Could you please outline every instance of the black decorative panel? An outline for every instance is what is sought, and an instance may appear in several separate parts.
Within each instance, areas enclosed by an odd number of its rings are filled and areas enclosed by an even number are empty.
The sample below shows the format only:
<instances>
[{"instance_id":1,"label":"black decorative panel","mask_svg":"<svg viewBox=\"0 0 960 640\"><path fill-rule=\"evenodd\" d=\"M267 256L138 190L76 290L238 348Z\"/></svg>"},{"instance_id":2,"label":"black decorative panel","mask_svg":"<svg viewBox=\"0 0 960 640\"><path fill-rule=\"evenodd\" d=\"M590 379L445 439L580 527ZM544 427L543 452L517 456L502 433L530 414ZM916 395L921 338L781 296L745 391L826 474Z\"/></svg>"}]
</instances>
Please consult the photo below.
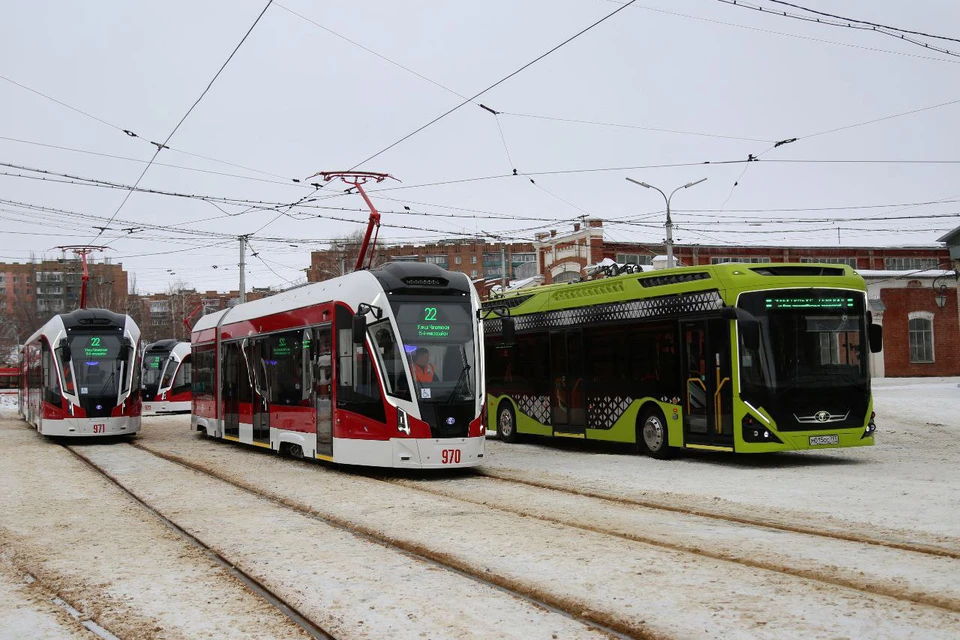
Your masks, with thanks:
<instances>
[{"instance_id":1,"label":"black decorative panel","mask_svg":"<svg viewBox=\"0 0 960 640\"><path fill-rule=\"evenodd\" d=\"M588 412L588 427L592 429L610 429L622 416L634 400L629 396L611 395L603 396L589 396L587 400Z\"/></svg>"}]
</instances>

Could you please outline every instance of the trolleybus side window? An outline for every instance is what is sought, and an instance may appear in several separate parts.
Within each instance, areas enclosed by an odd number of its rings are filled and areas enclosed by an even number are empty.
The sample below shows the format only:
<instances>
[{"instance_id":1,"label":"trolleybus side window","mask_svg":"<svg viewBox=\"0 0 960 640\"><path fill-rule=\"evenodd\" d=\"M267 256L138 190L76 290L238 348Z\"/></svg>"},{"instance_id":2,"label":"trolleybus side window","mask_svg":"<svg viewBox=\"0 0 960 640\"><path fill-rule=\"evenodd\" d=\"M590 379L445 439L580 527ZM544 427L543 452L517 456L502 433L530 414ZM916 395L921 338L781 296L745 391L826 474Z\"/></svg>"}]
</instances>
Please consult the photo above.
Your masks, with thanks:
<instances>
[{"instance_id":1,"label":"trolleybus side window","mask_svg":"<svg viewBox=\"0 0 960 640\"><path fill-rule=\"evenodd\" d=\"M354 344L352 326L352 314L345 307L338 307L336 316L337 324L337 343L338 365L336 374L337 378L337 407L357 413L384 423L386 419L377 376L366 343Z\"/></svg>"}]
</instances>

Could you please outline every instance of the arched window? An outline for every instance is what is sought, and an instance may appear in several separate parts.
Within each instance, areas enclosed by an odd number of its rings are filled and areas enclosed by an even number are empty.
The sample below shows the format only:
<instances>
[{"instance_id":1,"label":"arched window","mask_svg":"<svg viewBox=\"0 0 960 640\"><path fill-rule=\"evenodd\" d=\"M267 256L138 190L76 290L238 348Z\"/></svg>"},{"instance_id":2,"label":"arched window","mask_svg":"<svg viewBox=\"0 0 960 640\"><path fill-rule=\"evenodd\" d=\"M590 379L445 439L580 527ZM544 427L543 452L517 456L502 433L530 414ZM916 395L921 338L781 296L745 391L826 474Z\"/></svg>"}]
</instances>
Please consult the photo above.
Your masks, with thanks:
<instances>
[{"instance_id":1,"label":"arched window","mask_svg":"<svg viewBox=\"0 0 960 640\"><path fill-rule=\"evenodd\" d=\"M933 314L926 312L911 312L909 316L908 325L911 363L934 363L933 322Z\"/></svg>"},{"instance_id":2,"label":"arched window","mask_svg":"<svg viewBox=\"0 0 960 640\"><path fill-rule=\"evenodd\" d=\"M579 281L580 277L579 273L575 271L564 271L559 274L554 276L552 281L555 283L562 283L575 282Z\"/></svg>"}]
</instances>

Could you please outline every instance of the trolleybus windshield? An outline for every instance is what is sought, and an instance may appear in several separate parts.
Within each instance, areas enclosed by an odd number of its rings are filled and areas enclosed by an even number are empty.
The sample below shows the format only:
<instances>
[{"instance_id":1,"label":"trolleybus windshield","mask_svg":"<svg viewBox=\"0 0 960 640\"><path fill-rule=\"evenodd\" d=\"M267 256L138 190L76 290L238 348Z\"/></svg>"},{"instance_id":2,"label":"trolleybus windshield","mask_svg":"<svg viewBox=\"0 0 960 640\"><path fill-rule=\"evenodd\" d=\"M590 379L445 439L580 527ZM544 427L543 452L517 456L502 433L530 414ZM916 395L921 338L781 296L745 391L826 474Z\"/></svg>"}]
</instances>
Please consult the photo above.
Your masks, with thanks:
<instances>
[{"instance_id":1,"label":"trolleybus windshield","mask_svg":"<svg viewBox=\"0 0 960 640\"><path fill-rule=\"evenodd\" d=\"M119 335L106 334L92 335L76 334L69 337L69 343L73 368L76 376L75 385L80 396L103 397L117 395L122 376L126 376L126 370L120 371L123 363L120 359L122 342Z\"/></svg>"},{"instance_id":2,"label":"trolleybus windshield","mask_svg":"<svg viewBox=\"0 0 960 640\"><path fill-rule=\"evenodd\" d=\"M841 290L806 289L796 290L757 292L741 295L739 306L754 316L760 324L759 344L746 346L741 336L740 355L741 381L745 391L754 390L780 395L789 392L797 392L806 395L818 389L853 389L864 391L868 388L864 298L863 293Z\"/></svg>"},{"instance_id":3,"label":"trolleybus windshield","mask_svg":"<svg viewBox=\"0 0 960 640\"><path fill-rule=\"evenodd\" d=\"M444 302L413 302L397 301L393 306L399 329L404 358L414 386L414 396L422 402L471 401L475 396L475 355L474 326L469 304Z\"/></svg>"}]
</instances>

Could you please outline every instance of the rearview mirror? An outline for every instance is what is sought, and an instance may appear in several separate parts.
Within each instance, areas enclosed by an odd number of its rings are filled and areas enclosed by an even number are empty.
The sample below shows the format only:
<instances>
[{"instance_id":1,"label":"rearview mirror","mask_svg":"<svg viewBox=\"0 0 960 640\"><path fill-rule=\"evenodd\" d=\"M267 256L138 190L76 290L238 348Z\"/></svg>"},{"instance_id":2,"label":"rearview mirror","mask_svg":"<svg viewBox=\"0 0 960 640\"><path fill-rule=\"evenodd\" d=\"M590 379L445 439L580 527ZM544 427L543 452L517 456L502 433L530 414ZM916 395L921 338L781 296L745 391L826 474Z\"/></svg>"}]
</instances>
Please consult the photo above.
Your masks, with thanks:
<instances>
[{"instance_id":1,"label":"rearview mirror","mask_svg":"<svg viewBox=\"0 0 960 640\"><path fill-rule=\"evenodd\" d=\"M353 340L354 344L363 344L365 341L365 337L367 329L367 324L365 314L358 313L353 316Z\"/></svg>"},{"instance_id":2,"label":"rearview mirror","mask_svg":"<svg viewBox=\"0 0 960 640\"><path fill-rule=\"evenodd\" d=\"M868 335L870 349L872 353L879 353L882 349L882 326L877 324L870 324Z\"/></svg>"},{"instance_id":3,"label":"rearview mirror","mask_svg":"<svg viewBox=\"0 0 960 640\"><path fill-rule=\"evenodd\" d=\"M516 342L515 329L515 320L511 317L508 316L501 318L502 326L502 338L504 346L512 346Z\"/></svg>"}]
</instances>

